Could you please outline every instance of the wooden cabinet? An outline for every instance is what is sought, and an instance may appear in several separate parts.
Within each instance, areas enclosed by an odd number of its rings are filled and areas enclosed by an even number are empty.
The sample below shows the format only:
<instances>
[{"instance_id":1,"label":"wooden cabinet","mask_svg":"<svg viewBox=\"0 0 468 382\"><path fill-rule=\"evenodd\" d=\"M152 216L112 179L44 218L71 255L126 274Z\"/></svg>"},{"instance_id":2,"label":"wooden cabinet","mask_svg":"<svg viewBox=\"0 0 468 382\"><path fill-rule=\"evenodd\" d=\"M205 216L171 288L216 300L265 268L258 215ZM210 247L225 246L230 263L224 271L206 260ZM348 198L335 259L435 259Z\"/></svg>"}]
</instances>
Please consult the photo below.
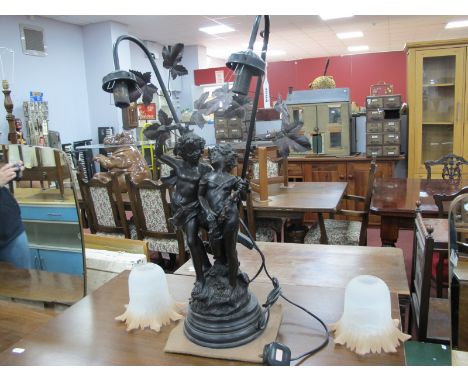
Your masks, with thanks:
<instances>
[{"instance_id":1,"label":"wooden cabinet","mask_svg":"<svg viewBox=\"0 0 468 382\"><path fill-rule=\"evenodd\" d=\"M427 174L423 163L427 160L436 160L448 153L453 153L468 158L468 75L467 71L468 39L458 39L456 40L410 43L406 46L407 56L407 62L409 126L408 169L408 178L425 178ZM432 173L433 177L441 177L442 165Z\"/></svg>"},{"instance_id":2,"label":"wooden cabinet","mask_svg":"<svg viewBox=\"0 0 468 382\"><path fill-rule=\"evenodd\" d=\"M288 159L288 175L291 180L302 180L306 182L322 181L323 182L348 182L347 193L349 194L365 196L367 192L368 181L368 174L370 166L371 158L363 156L351 156L349 157L321 157L303 158L293 157ZM390 157L377 159L377 167L376 178L389 178L394 177L394 172L396 163L404 158L400 156L392 158ZM356 209L355 202L351 201L343 201L342 208L349 209ZM305 219L308 222L316 220L316 214L306 214ZM379 223L378 216L370 216L370 223Z\"/></svg>"}]
</instances>

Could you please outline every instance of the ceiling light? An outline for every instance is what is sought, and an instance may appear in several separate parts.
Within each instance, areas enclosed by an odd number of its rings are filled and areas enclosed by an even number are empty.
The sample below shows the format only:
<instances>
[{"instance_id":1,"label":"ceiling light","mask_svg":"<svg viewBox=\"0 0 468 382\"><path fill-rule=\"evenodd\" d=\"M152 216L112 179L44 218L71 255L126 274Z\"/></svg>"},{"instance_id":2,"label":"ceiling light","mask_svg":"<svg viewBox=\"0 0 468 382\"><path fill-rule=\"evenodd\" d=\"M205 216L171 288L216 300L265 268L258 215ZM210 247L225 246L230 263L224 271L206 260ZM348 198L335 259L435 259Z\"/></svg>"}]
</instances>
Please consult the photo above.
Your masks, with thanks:
<instances>
[{"instance_id":1,"label":"ceiling light","mask_svg":"<svg viewBox=\"0 0 468 382\"><path fill-rule=\"evenodd\" d=\"M361 45L357 46L350 46L346 49L351 52L357 52L369 50L369 46L365 45Z\"/></svg>"},{"instance_id":2,"label":"ceiling light","mask_svg":"<svg viewBox=\"0 0 468 382\"><path fill-rule=\"evenodd\" d=\"M347 39L363 37L363 33L360 31L355 31L353 32L349 32L337 33L337 37L340 39Z\"/></svg>"},{"instance_id":3,"label":"ceiling light","mask_svg":"<svg viewBox=\"0 0 468 382\"><path fill-rule=\"evenodd\" d=\"M236 30L224 24L221 24L217 25L209 27L205 27L199 28L199 30L208 34L213 35L231 32L235 31Z\"/></svg>"},{"instance_id":4,"label":"ceiling light","mask_svg":"<svg viewBox=\"0 0 468 382\"><path fill-rule=\"evenodd\" d=\"M445 25L445 29L460 28L464 27L468 27L468 20L462 20L458 21L454 21L448 22L446 26Z\"/></svg>"},{"instance_id":5,"label":"ceiling light","mask_svg":"<svg viewBox=\"0 0 468 382\"><path fill-rule=\"evenodd\" d=\"M330 20L342 18L346 18L353 17L353 15L348 15L330 14L326 14L322 15L319 15L322 20L327 21L325 20Z\"/></svg>"}]
</instances>

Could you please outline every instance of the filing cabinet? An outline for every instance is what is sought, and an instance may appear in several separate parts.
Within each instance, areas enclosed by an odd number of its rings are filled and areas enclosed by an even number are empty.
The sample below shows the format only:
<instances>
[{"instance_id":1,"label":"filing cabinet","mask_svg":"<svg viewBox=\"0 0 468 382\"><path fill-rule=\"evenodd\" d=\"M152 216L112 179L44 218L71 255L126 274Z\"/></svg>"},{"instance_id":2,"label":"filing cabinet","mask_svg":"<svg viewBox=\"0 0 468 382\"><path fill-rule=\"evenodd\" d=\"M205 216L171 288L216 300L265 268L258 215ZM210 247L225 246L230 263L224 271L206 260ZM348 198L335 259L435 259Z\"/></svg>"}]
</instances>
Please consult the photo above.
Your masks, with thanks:
<instances>
[{"instance_id":1,"label":"filing cabinet","mask_svg":"<svg viewBox=\"0 0 468 382\"><path fill-rule=\"evenodd\" d=\"M250 120L250 114L244 118L232 117L234 118L215 117L214 122L216 143L236 143L246 141L247 137L247 132Z\"/></svg>"},{"instance_id":2,"label":"filing cabinet","mask_svg":"<svg viewBox=\"0 0 468 382\"><path fill-rule=\"evenodd\" d=\"M400 119L401 95L384 95L382 96L370 96L366 98L367 113L366 132L367 137L366 141L367 145L366 152L367 156L377 155L378 156L396 156L400 155L400 145L401 141L400 134Z\"/></svg>"}]
</instances>

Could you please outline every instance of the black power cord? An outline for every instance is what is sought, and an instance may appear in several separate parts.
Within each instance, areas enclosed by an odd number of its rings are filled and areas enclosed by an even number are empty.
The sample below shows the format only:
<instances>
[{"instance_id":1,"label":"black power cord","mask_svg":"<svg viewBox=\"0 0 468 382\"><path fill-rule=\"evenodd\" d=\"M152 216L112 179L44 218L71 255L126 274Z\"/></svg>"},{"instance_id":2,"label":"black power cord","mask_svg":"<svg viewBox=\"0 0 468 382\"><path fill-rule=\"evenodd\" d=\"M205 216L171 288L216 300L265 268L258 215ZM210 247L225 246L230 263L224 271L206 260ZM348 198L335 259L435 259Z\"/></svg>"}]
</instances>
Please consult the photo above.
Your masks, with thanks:
<instances>
[{"instance_id":1,"label":"black power cord","mask_svg":"<svg viewBox=\"0 0 468 382\"><path fill-rule=\"evenodd\" d=\"M250 281L250 283L254 281L263 269L275 288L268 294L266 302L262 306L266 308L265 313L267 317L263 326L262 329L267 325L270 313L270 307L278 300L279 296L289 303L299 308L319 322L324 329L325 333L325 339L319 346L296 357L291 357L291 352L289 348L281 343L273 342L265 346L263 356L263 362L268 365L290 365L290 362L300 360L296 365L298 365L304 361L310 356L322 350L329 342L329 332L325 323L317 316L308 310L290 300L282 293L280 284L277 278L270 275L266 267L266 263L264 254L257 245L244 221L240 218L240 222L243 227L253 246L260 255L262 260L262 263L258 271Z\"/></svg>"}]
</instances>

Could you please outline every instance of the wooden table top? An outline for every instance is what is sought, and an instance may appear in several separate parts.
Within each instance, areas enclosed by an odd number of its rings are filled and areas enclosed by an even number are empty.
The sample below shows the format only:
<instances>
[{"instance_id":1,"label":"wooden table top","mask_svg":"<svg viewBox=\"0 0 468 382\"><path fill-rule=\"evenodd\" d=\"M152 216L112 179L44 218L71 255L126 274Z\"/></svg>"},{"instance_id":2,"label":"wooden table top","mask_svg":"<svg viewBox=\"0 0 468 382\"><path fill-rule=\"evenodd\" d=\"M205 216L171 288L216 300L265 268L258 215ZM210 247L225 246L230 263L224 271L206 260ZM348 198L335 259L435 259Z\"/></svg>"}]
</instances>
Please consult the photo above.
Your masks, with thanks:
<instances>
[{"instance_id":1,"label":"wooden table top","mask_svg":"<svg viewBox=\"0 0 468 382\"><path fill-rule=\"evenodd\" d=\"M299 212L336 212L338 206L343 196L347 186L347 182L289 182L289 186L285 187L281 184L272 184L268 186L268 201L260 202L258 194L253 194L253 205L254 209L275 211L284 210Z\"/></svg>"},{"instance_id":2,"label":"wooden table top","mask_svg":"<svg viewBox=\"0 0 468 382\"><path fill-rule=\"evenodd\" d=\"M57 302L65 304L72 304L81 299L84 294L84 278L79 276L60 273L49 272L33 269L19 269L6 262L0 262L0 296L28 300L44 302Z\"/></svg>"},{"instance_id":3,"label":"wooden table top","mask_svg":"<svg viewBox=\"0 0 468 382\"><path fill-rule=\"evenodd\" d=\"M448 247L449 230L448 223L448 218L423 218L423 222L427 228L427 226L432 226L434 230L433 235L435 248L440 249L447 249Z\"/></svg>"},{"instance_id":4,"label":"wooden table top","mask_svg":"<svg viewBox=\"0 0 468 382\"><path fill-rule=\"evenodd\" d=\"M129 271L125 271L88 296L71 307L36 331L15 344L14 347L26 349L23 353L12 353L12 347L0 354L0 365L191 365L245 365L245 363L192 356L179 354L165 353L163 349L174 324L163 328L159 333L150 330L126 332L125 323L115 321L115 317L123 313L128 302L128 279ZM277 340L291 348L293 357L303 353L322 343L322 327L315 320L307 318L302 311L279 299L284 308L284 314ZM322 319L327 325L339 321L343 310L344 288L327 288L284 285L283 290L284 295L293 301L302 305ZM359 356L340 345L335 345L331 339L328 346L301 364L306 365L404 365L404 348L401 344L394 353ZM176 301L187 301L195 278L177 275L167 275L169 290ZM270 286L263 283L252 283L251 289L262 303L270 290ZM392 317L399 317L398 297L392 293Z\"/></svg>"},{"instance_id":5,"label":"wooden table top","mask_svg":"<svg viewBox=\"0 0 468 382\"><path fill-rule=\"evenodd\" d=\"M258 242L257 244L266 257L266 266L270 275L277 277L281 284L324 287L344 288L351 279L362 274L369 274L380 278L386 282L391 292L404 296L409 296L409 290L402 250L398 248L380 247L339 246L331 245L283 243L276 243ZM237 248L241 270L245 272L251 277L255 275L261 264L261 258L255 250L249 250L239 244ZM195 276L192 261L190 260L173 273L180 275ZM270 281L263 270L255 281L269 283Z\"/></svg>"},{"instance_id":6,"label":"wooden table top","mask_svg":"<svg viewBox=\"0 0 468 382\"><path fill-rule=\"evenodd\" d=\"M415 217L416 200L421 200L421 210L423 213L436 216L439 211L433 199L433 194L445 194L449 195L455 193L468 184L468 181L462 181L459 185L440 179L435 179L429 180L423 179L378 178L375 180L374 191L371 204L371 211L378 215L406 217Z\"/></svg>"},{"instance_id":7,"label":"wooden table top","mask_svg":"<svg viewBox=\"0 0 468 382\"><path fill-rule=\"evenodd\" d=\"M64 189L64 199L61 198L60 189L49 189L43 190L40 188L15 188L14 192L14 196L18 203L22 205L37 205L44 206L57 205L76 208L75 202L75 198L72 189L68 188Z\"/></svg>"}]
</instances>

